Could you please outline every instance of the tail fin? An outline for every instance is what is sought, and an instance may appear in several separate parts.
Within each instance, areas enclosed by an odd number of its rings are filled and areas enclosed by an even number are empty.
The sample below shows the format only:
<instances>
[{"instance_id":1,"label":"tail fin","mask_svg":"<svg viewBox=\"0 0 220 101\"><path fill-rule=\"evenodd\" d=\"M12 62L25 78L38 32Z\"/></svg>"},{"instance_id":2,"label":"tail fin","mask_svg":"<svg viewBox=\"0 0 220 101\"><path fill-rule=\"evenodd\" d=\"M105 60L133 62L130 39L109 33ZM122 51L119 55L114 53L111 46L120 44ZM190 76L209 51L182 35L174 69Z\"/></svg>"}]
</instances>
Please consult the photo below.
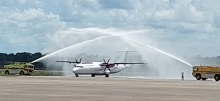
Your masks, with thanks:
<instances>
[{"instance_id":1,"label":"tail fin","mask_svg":"<svg viewBox=\"0 0 220 101\"><path fill-rule=\"evenodd\" d=\"M128 52L136 52L131 50L126 49L123 51L115 51L118 52L123 52L122 56L120 58L117 62L121 62L126 63L127 61Z\"/></svg>"}]
</instances>

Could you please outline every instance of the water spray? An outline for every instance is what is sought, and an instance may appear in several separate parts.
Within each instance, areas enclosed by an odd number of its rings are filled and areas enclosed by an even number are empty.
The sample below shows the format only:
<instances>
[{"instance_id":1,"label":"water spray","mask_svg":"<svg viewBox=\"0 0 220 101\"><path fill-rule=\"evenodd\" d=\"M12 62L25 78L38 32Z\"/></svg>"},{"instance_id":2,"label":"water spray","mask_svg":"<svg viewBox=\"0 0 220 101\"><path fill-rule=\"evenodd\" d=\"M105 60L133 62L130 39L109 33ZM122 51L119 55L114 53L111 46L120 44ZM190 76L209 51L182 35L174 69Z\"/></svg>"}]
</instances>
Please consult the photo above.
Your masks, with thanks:
<instances>
[{"instance_id":1,"label":"water spray","mask_svg":"<svg viewBox=\"0 0 220 101\"><path fill-rule=\"evenodd\" d=\"M105 38L109 37L116 36L124 40L125 41L126 41L130 44L135 44L143 47L144 45L144 48L149 48L154 50L160 53L164 54L177 60L192 67L192 65L172 55L161 50L155 48L151 46L147 45L144 44L127 38L124 37L129 35L133 34L132 35L137 32L138 34L138 31L134 32L136 31L130 32L120 32L119 30L119 34L117 31L113 31L108 29L104 30L96 29L80 29L82 30L77 29L73 29L73 30L82 31L99 33L105 35L105 36L98 37L93 39L81 42L70 46L59 50L40 58L32 62L32 63L37 62L54 55L65 51L66 50L76 47L80 47L88 45L86 44L92 42ZM109 36L106 36L107 35Z\"/></svg>"},{"instance_id":2,"label":"water spray","mask_svg":"<svg viewBox=\"0 0 220 101\"><path fill-rule=\"evenodd\" d=\"M106 32L103 30L102 30L95 28L96 32L98 29L98 32L105 33L111 36L117 36L127 41L132 42L136 44L144 46L152 49L164 54L173 58L188 65L189 66L193 67L192 66L192 65L172 55L161 50L155 48L151 46L140 43L129 39L122 37L127 34L126 33L126 32L122 32L123 34L123 36L121 35L112 34L114 33L114 30L111 34L111 32ZM44 59L58 53L66 50L76 46L81 45L85 43L88 43L89 41L93 41L104 38L105 37L107 36L102 36L91 40L89 40L76 44L73 45L59 50L52 53L36 60L32 62L32 63L43 60ZM88 28L87 29L83 29L83 30L88 31L94 30L95 29ZM136 32L139 32L137 31L133 31L131 32L127 32L128 35L129 34ZM74 30L80 31L80 29L75 29L74 27Z\"/></svg>"},{"instance_id":3,"label":"water spray","mask_svg":"<svg viewBox=\"0 0 220 101\"><path fill-rule=\"evenodd\" d=\"M161 50L155 48L151 46L139 43L135 41L125 38L122 39L129 41L130 42L132 42L136 44L144 46L157 51L171 57L189 66L191 67L193 66L189 63L185 62L185 61L174 56Z\"/></svg>"},{"instance_id":4,"label":"water spray","mask_svg":"<svg viewBox=\"0 0 220 101\"><path fill-rule=\"evenodd\" d=\"M108 37L111 37L109 36L103 36L90 40L84 41L80 43L76 44L70 46L59 50L51 53L52 54L49 54L36 60L35 60L32 62L30 63L34 63L42 60L49 57L54 55L58 53L69 49L73 47L79 46L84 44L98 40Z\"/></svg>"}]
</instances>

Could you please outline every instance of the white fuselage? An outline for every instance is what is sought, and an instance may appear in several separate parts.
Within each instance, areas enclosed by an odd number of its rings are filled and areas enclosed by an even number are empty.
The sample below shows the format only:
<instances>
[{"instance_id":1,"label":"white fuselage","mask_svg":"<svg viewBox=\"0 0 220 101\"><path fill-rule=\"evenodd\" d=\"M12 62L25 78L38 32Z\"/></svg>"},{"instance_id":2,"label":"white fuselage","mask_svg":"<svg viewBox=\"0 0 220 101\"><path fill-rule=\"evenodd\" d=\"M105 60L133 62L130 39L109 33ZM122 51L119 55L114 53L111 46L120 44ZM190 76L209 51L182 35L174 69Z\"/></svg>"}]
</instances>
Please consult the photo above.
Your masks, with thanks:
<instances>
[{"instance_id":1,"label":"white fuselage","mask_svg":"<svg viewBox=\"0 0 220 101\"><path fill-rule=\"evenodd\" d=\"M91 74L102 75L106 73L106 71L104 71L105 66L100 66L101 63L104 63L102 62L89 62L91 63L87 63L77 64L72 70L72 72L76 74ZM119 64L121 65L115 65L109 69L112 71L108 73L110 74L117 73L127 68L129 65L125 65Z\"/></svg>"}]
</instances>

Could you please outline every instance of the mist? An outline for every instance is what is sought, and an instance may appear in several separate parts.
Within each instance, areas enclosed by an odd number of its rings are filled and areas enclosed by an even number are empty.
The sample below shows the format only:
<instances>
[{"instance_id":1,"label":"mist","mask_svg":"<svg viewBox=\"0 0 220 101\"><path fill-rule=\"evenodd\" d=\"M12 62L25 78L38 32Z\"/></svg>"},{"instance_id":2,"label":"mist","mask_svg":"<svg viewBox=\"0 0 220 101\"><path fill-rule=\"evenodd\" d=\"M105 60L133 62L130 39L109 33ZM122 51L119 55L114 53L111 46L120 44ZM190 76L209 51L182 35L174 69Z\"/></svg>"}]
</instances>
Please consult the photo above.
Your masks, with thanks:
<instances>
[{"instance_id":1,"label":"mist","mask_svg":"<svg viewBox=\"0 0 220 101\"><path fill-rule=\"evenodd\" d=\"M75 61L75 58L78 59L82 56L82 61L103 61L102 58L108 59L110 58L112 62L116 61L123 54L114 51L121 50L127 48L131 50L135 50L137 52L129 54L129 62L142 62L144 61L148 63L147 65L134 65L119 73L113 75L115 76L138 77L147 77L162 78L171 79L180 78L182 72L184 72L187 78L192 78L191 74L192 66L188 61L184 59L182 54L177 52L169 55L169 53L162 50L173 50L169 46L168 48L170 49L166 49L166 47L158 48L158 46L166 41L162 41L157 42L158 39L154 38L149 34L149 30L130 30L110 28L106 29L96 28L86 28L82 29L72 28L64 31L60 31L54 34L50 34L47 36L48 40L47 39L48 43L44 50L45 53L51 53L40 59L34 61L43 61L49 69L54 69L61 68L65 75L73 75L71 71L73 67L73 64L63 63L56 63L55 60L64 60ZM142 44L151 46L152 48L147 47ZM175 46L172 48L176 48ZM154 50L157 49L157 51Z\"/></svg>"}]
</instances>

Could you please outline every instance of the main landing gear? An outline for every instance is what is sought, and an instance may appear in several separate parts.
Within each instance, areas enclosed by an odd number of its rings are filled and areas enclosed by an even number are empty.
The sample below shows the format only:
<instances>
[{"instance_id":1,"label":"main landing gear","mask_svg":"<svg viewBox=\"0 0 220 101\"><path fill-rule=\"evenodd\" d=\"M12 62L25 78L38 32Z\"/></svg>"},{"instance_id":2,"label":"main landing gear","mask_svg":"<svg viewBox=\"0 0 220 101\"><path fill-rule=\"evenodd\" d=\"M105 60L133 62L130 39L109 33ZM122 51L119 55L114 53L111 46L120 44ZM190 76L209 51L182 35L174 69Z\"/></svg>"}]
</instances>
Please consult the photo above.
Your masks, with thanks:
<instances>
[{"instance_id":1,"label":"main landing gear","mask_svg":"<svg viewBox=\"0 0 220 101\"><path fill-rule=\"evenodd\" d=\"M109 74L105 74L105 77L109 77Z\"/></svg>"},{"instance_id":2,"label":"main landing gear","mask_svg":"<svg viewBox=\"0 0 220 101\"><path fill-rule=\"evenodd\" d=\"M91 74L91 77L95 77L95 74Z\"/></svg>"},{"instance_id":3,"label":"main landing gear","mask_svg":"<svg viewBox=\"0 0 220 101\"><path fill-rule=\"evenodd\" d=\"M95 77L96 74L91 74L91 77ZM105 74L104 73L105 77L109 77L109 74ZM75 77L79 77L79 75L77 74L75 74Z\"/></svg>"},{"instance_id":4,"label":"main landing gear","mask_svg":"<svg viewBox=\"0 0 220 101\"><path fill-rule=\"evenodd\" d=\"M91 74L91 77L95 77L96 74ZM109 74L105 74L105 77L109 77Z\"/></svg>"}]
</instances>

